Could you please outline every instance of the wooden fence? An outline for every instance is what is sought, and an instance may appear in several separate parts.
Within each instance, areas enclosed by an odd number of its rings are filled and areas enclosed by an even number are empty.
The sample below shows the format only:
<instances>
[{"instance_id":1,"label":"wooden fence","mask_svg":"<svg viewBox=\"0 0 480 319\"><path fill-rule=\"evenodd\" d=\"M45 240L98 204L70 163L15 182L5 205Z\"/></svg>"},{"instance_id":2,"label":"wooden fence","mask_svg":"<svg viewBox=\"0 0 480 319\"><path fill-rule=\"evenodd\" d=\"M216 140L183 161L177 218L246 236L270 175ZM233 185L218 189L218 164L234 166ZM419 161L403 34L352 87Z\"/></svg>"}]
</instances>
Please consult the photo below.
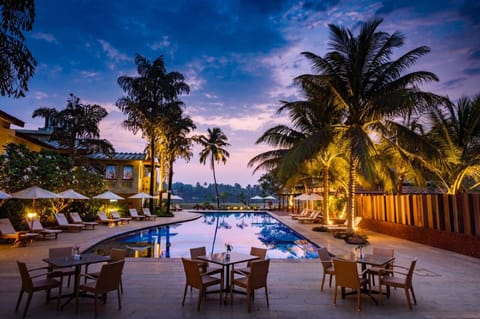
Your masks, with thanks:
<instances>
[{"instance_id":1,"label":"wooden fence","mask_svg":"<svg viewBox=\"0 0 480 319\"><path fill-rule=\"evenodd\" d=\"M455 233L479 237L480 239L480 193L467 193L458 195L426 194L390 195L368 194L358 194L355 199L356 213L358 216L375 221L386 222Z\"/></svg>"}]
</instances>

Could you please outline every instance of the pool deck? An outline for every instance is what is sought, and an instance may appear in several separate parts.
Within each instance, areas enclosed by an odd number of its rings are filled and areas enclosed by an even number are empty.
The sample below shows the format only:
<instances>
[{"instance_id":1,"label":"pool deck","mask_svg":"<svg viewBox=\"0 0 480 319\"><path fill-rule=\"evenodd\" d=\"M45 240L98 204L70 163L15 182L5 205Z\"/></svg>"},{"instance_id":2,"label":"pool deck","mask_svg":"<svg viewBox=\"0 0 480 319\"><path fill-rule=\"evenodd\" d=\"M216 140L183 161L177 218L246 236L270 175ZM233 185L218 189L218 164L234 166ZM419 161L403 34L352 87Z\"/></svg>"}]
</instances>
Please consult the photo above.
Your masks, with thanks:
<instances>
[{"instance_id":1,"label":"pool deck","mask_svg":"<svg viewBox=\"0 0 480 319\"><path fill-rule=\"evenodd\" d=\"M181 306L185 277L180 259L139 259L127 258L123 276L124 294L122 298L122 310L119 311L115 295L111 294L106 305L100 307L99 318L310 318L316 317L333 318L416 318L480 318L480 259L470 257L373 232L367 232L370 243L367 253L373 245L395 248L396 264L407 265L413 257L419 257L413 283L418 304L409 312L403 290L393 290L390 299L384 299L384 305L376 305L366 296L362 296L362 312L357 312L355 308L355 296L349 296L345 299L337 298L337 305L333 305L333 287L329 288L327 282L324 292L320 291L322 269L319 260L272 260L268 279L270 304L267 308L262 288L256 292L251 314L247 313L245 295L235 295L233 304L219 304L217 294L208 295L202 303L200 312L196 312L197 291L188 292L185 306ZM0 318L21 318L21 311L15 314L14 310L20 287L20 280L15 260L27 261L31 266L45 266L41 260L47 256L49 248L79 244L84 250L101 240L124 232L162 224L183 221L192 217L192 213L181 211L171 218L159 218L155 221L131 221L130 224L114 227L98 225L95 230L87 230L77 233L62 232L57 240L39 240L23 248L13 248L7 243L0 244ZM93 300L81 298L79 313L74 312L74 304L70 304L61 312L55 312L55 302L45 305L43 292L34 294L27 318L93 318ZM341 254L353 250L353 246L333 237L331 233L312 232L312 224L301 224L284 215L273 212L274 216L320 246L325 246L334 254ZM24 307L25 296L20 309Z\"/></svg>"}]
</instances>

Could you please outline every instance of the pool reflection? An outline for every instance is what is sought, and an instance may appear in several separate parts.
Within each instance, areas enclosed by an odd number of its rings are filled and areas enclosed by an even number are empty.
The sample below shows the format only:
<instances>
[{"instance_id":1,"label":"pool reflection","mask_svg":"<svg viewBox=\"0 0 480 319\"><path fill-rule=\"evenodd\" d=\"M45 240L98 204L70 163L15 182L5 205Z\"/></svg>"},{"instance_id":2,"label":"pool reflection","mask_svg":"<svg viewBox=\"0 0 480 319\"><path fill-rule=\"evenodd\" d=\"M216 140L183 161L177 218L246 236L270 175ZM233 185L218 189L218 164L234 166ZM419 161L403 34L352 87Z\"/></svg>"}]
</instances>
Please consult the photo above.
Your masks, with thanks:
<instances>
[{"instance_id":1,"label":"pool reflection","mask_svg":"<svg viewBox=\"0 0 480 319\"><path fill-rule=\"evenodd\" d=\"M251 246L267 248L267 257L285 259L318 258L317 249L318 247L267 213L256 213L237 212L233 213L207 212L200 218L193 221L152 228L120 236L103 242L94 247L90 251L100 253L108 253L111 248L127 248L129 257L168 258L189 257L189 249L193 247L205 246L210 253L226 251L224 246L228 243L232 245L235 252L248 254Z\"/></svg>"}]
</instances>

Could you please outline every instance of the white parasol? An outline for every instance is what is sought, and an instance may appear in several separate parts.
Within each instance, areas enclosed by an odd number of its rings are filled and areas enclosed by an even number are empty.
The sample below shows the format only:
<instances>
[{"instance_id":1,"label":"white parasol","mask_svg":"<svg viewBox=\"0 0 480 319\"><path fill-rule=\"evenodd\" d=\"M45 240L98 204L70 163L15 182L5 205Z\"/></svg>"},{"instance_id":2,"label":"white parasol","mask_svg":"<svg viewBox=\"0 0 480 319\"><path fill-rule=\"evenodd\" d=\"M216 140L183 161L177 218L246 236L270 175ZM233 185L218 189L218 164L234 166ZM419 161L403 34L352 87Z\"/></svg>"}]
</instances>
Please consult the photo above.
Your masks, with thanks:
<instances>
[{"instance_id":1,"label":"white parasol","mask_svg":"<svg viewBox=\"0 0 480 319\"><path fill-rule=\"evenodd\" d=\"M141 193L138 193L134 195L128 197L128 198L135 199L150 199L155 198L155 197L148 194L144 192L139 192Z\"/></svg>"},{"instance_id":2,"label":"white parasol","mask_svg":"<svg viewBox=\"0 0 480 319\"><path fill-rule=\"evenodd\" d=\"M264 198L260 196L256 195L256 196L249 198L252 200L263 200Z\"/></svg>"},{"instance_id":3,"label":"white parasol","mask_svg":"<svg viewBox=\"0 0 480 319\"><path fill-rule=\"evenodd\" d=\"M95 199L99 199L116 200L123 200L124 198L110 191L106 191L106 192L100 194L93 197Z\"/></svg>"},{"instance_id":4,"label":"white parasol","mask_svg":"<svg viewBox=\"0 0 480 319\"><path fill-rule=\"evenodd\" d=\"M65 191L57 194L62 198L67 199L78 199L82 200L86 199L90 199L90 198L80 193L79 193L72 189L69 189Z\"/></svg>"}]
</instances>

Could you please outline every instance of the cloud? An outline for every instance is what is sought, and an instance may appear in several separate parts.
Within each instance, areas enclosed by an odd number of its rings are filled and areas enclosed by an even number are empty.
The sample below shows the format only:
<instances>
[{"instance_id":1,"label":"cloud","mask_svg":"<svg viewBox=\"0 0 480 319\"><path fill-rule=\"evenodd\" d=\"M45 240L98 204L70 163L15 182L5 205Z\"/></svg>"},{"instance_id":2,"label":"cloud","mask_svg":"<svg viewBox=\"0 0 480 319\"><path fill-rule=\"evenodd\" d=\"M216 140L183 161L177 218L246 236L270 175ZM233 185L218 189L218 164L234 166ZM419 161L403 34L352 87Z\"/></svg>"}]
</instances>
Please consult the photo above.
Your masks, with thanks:
<instances>
[{"instance_id":1,"label":"cloud","mask_svg":"<svg viewBox=\"0 0 480 319\"><path fill-rule=\"evenodd\" d=\"M90 71L80 71L80 75L84 78L96 78L100 75L99 74L98 72Z\"/></svg>"},{"instance_id":2,"label":"cloud","mask_svg":"<svg viewBox=\"0 0 480 319\"><path fill-rule=\"evenodd\" d=\"M150 48L155 51L159 50L160 49L168 48L171 44L168 36L163 36L161 41L157 41L150 44Z\"/></svg>"},{"instance_id":3,"label":"cloud","mask_svg":"<svg viewBox=\"0 0 480 319\"><path fill-rule=\"evenodd\" d=\"M468 68L463 71L466 75L474 76L475 75L480 75L480 67L477 67L473 68Z\"/></svg>"},{"instance_id":4,"label":"cloud","mask_svg":"<svg viewBox=\"0 0 480 319\"><path fill-rule=\"evenodd\" d=\"M35 32L37 33L33 33L31 37L34 39L46 41L46 42L58 44L58 42L54 35L52 34L40 32Z\"/></svg>"},{"instance_id":5,"label":"cloud","mask_svg":"<svg viewBox=\"0 0 480 319\"><path fill-rule=\"evenodd\" d=\"M48 98L49 96L49 94L45 92L41 91L34 91L33 94L34 99L38 100L42 100Z\"/></svg>"},{"instance_id":6,"label":"cloud","mask_svg":"<svg viewBox=\"0 0 480 319\"><path fill-rule=\"evenodd\" d=\"M131 60L127 55L122 53L111 45L109 42L99 39L98 41L100 44L103 50L107 55L109 58L116 62L127 61Z\"/></svg>"}]
</instances>

